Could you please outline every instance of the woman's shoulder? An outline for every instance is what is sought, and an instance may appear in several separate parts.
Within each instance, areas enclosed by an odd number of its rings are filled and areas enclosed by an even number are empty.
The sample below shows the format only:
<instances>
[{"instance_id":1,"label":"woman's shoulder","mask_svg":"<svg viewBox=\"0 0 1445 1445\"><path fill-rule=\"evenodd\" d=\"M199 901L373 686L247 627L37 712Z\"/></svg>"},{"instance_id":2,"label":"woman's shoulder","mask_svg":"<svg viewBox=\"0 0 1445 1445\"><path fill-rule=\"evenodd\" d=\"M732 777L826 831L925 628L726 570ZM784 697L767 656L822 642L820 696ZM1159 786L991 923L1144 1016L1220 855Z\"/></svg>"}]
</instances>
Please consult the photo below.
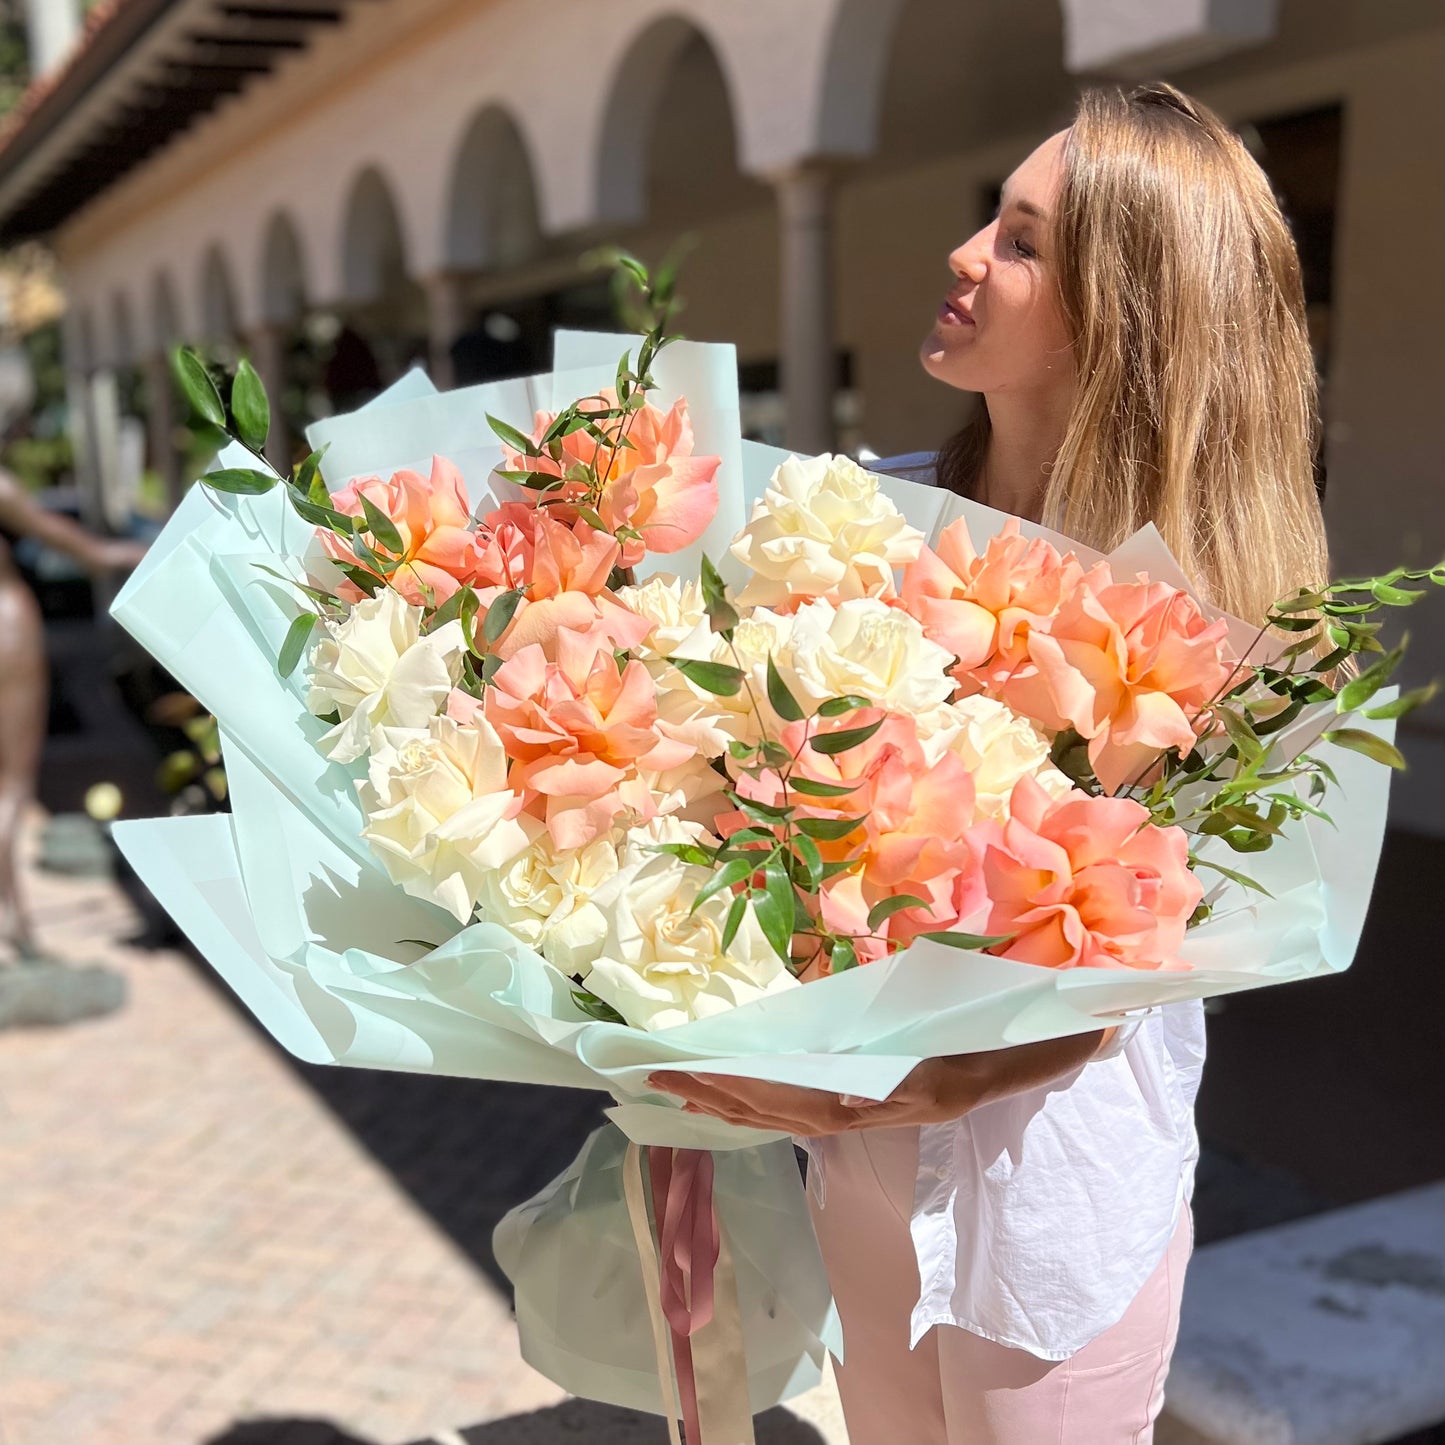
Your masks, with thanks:
<instances>
[{"instance_id":1,"label":"woman's shoulder","mask_svg":"<svg viewBox=\"0 0 1445 1445\"><path fill-rule=\"evenodd\" d=\"M871 471L905 479L926 485L937 485L937 452L922 451L866 461L865 466Z\"/></svg>"}]
</instances>

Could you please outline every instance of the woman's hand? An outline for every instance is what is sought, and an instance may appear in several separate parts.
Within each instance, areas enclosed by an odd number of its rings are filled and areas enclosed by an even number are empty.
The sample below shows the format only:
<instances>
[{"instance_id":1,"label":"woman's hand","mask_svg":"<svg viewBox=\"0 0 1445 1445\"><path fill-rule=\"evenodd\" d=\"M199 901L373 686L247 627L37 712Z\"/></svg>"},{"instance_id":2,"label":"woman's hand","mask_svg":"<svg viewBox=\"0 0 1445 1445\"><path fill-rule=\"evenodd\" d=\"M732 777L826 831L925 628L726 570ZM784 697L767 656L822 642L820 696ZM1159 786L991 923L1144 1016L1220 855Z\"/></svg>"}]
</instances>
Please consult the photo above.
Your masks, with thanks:
<instances>
[{"instance_id":1,"label":"woman's hand","mask_svg":"<svg viewBox=\"0 0 1445 1445\"><path fill-rule=\"evenodd\" d=\"M819 1090L732 1076L659 1071L649 1077L649 1086L685 1099L684 1111L707 1114L736 1125L808 1138L865 1128L913 1126L944 1122L962 1116L982 1104L1036 1087L1081 1068L1112 1038L1113 1029L993 1051L925 1060L912 1070L888 1098L879 1102Z\"/></svg>"}]
</instances>

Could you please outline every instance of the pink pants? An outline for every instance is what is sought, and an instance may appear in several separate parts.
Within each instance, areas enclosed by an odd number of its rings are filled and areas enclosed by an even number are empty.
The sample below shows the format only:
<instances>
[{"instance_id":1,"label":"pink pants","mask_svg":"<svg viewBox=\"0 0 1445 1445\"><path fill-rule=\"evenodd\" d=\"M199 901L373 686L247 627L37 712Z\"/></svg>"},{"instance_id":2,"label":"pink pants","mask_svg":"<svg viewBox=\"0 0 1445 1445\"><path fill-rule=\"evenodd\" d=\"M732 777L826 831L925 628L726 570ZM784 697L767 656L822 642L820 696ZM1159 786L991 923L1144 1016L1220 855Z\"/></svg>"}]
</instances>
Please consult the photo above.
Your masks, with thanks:
<instances>
[{"instance_id":1,"label":"pink pants","mask_svg":"<svg viewBox=\"0 0 1445 1445\"><path fill-rule=\"evenodd\" d=\"M825 1207L813 1210L815 1227L844 1326L846 1363L838 1365L837 1378L852 1445L1150 1445L1177 1330L1184 1273L1191 1249L1191 1227L1186 1210L1164 1259L1117 1323L1065 1361L1048 1361L949 1325L935 1326L910 1352L909 1321L921 1287L909 1226L918 1158L917 1129L875 1129L844 1135L829 1143Z\"/></svg>"}]
</instances>

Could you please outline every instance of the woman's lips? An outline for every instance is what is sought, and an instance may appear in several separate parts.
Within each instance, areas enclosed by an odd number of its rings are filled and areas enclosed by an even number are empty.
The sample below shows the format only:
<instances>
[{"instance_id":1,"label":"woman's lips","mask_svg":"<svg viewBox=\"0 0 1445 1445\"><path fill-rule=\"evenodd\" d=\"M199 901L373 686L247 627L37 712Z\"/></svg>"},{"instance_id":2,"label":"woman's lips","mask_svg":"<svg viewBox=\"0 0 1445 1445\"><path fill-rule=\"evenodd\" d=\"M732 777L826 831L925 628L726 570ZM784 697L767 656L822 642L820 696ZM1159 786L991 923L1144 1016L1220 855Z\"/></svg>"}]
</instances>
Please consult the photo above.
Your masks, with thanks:
<instances>
[{"instance_id":1,"label":"woman's lips","mask_svg":"<svg viewBox=\"0 0 1445 1445\"><path fill-rule=\"evenodd\" d=\"M955 303L945 298L941 305L938 314L938 319L942 324L949 325L973 326L976 322Z\"/></svg>"}]
</instances>

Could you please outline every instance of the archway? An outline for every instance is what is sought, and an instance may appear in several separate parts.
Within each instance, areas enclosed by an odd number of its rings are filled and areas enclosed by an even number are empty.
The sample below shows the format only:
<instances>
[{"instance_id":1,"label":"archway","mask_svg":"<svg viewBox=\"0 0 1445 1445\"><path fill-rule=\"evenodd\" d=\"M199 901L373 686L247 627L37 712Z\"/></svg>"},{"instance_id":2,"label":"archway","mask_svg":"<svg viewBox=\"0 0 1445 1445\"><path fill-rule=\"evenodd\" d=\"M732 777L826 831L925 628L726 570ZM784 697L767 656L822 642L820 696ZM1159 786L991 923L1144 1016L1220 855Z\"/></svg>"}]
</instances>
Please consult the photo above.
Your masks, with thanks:
<instances>
[{"instance_id":1,"label":"archway","mask_svg":"<svg viewBox=\"0 0 1445 1445\"><path fill-rule=\"evenodd\" d=\"M349 192L341 241L344 314L327 363L326 385L333 404L342 409L359 404L416 359L425 355L426 309L424 292L408 275L405 235L390 186L375 165L361 171Z\"/></svg>"}]
</instances>

